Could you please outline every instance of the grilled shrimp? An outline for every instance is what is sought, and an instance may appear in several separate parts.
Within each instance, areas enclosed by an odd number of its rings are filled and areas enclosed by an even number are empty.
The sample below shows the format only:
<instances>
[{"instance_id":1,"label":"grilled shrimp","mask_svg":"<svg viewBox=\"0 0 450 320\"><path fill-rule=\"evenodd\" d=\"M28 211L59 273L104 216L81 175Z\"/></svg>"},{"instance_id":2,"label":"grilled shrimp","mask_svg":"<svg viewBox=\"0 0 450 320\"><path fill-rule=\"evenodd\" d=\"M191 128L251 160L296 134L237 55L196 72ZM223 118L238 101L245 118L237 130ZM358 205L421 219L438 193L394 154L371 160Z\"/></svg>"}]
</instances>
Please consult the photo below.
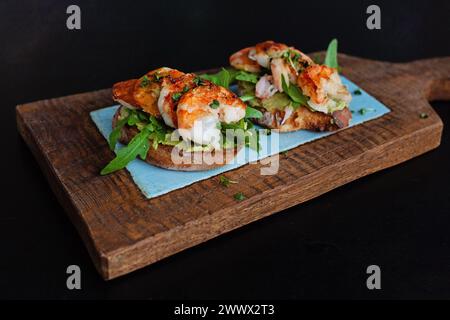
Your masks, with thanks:
<instances>
[{"instance_id":1,"label":"grilled shrimp","mask_svg":"<svg viewBox=\"0 0 450 320\"><path fill-rule=\"evenodd\" d=\"M199 86L185 93L180 99L177 110L179 134L185 139L204 145L211 144L216 148L220 148L219 141L220 143L221 133L218 127L220 122L231 123L236 122L245 117L246 105L231 92L222 87L210 83L205 85Z\"/></svg>"},{"instance_id":2,"label":"grilled shrimp","mask_svg":"<svg viewBox=\"0 0 450 320\"><path fill-rule=\"evenodd\" d=\"M256 84L255 91L255 95L257 98L264 99L270 98L272 96L278 91L276 87L273 84L273 77L269 75L266 74L260 78Z\"/></svg>"},{"instance_id":3,"label":"grilled shrimp","mask_svg":"<svg viewBox=\"0 0 450 320\"><path fill-rule=\"evenodd\" d=\"M157 104L164 121L169 127L177 128L178 124L177 115L177 108L178 102L182 95L190 90L196 86L195 81L196 75L192 74L184 74L183 76L176 78L165 78L162 82L162 86Z\"/></svg>"},{"instance_id":4,"label":"grilled shrimp","mask_svg":"<svg viewBox=\"0 0 450 320\"><path fill-rule=\"evenodd\" d=\"M229 61L231 66L232 66L237 69L242 70L249 72L257 73L261 71L261 68L259 64L255 61L249 58L249 52L255 48L253 47L248 47L237 52L230 56Z\"/></svg>"},{"instance_id":5,"label":"grilled shrimp","mask_svg":"<svg viewBox=\"0 0 450 320\"><path fill-rule=\"evenodd\" d=\"M352 98L351 95L347 89L342 83L336 69L331 68L323 65L311 65L304 70L300 75L297 80L298 85L306 96L310 97L308 104L314 109L322 112L329 113L330 108L329 104L336 104L336 101L342 101L348 106Z\"/></svg>"},{"instance_id":6,"label":"grilled shrimp","mask_svg":"<svg viewBox=\"0 0 450 320\"><path fill-rule=\"evenodd\" d=\"M288 48L285 44L277 43L270 41L266 41L256 45L254 49L250 50L249 54L249 58L256 61L259 65L265 68L269 68L271 59L281 57L282 55Z\"/></svg>"},{"instance_id":7,"label":"grilled shrimp","mask_svg":"<svg viewBox=\"0 0 450 320\"><path fill-rule=\"evenodd\" d=\"M254 59L260 65L266 68L270 68L273 78L274 84L278 91L283 92L282 83L283 76L286 82L295 84L299 73L304 67L313 63L311 59L300 51L281 43L276 43L272 41L265 41L267 42L260 43L256 45L254 50L250 50L249 55L250 59Z\"/></svg>"},{"instance_id":8,"label":"grilled shrimp","mask_svg":"<svg viewBox=\"0 0 450 320\"><path fill-rule=\"evenodd\" d=\"M141 108L146 112L154 116L160 117L160 113L158 108L157 103L161 88L161 83L165 78L175 79L185 74L177 70L163 67L149 72L139 79L135 79L116 83L113 88L113 96L114 100L130 108Z\"/></svg>"},{"instance_id":9,"label":"grilled shrimp","mask_svg":"<svg viewBox=\"0 0 450 320\"><path fill-rule=\"evenodd\" d=\"M297 74L296 70L291 67L284 58L276 58L272 59L270 64L273 80L275 86L279 92L284 92L282 85L282 79L284 78L287 84L290 82L295 83L297 78Z\"/></svg>"}]
</instances>

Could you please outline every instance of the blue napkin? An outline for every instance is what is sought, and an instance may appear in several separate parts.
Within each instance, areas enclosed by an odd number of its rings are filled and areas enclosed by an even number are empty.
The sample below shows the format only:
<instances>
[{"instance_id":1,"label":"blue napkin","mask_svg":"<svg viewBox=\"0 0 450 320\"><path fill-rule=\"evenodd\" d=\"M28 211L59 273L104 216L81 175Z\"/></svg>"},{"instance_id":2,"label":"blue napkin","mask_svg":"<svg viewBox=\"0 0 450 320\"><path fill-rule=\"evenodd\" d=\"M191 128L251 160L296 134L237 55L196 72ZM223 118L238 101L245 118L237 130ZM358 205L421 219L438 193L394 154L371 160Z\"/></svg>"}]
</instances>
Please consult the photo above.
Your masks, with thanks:
<instances>
[{"instance_id":1,"label":"blue napkin","mask_svg":"<svg viewBox=\"0 0 450 320\"><path fill-rule=\"evenodd\" d=\"M237 168L248 163L266 158L279 152L285 151L314 140L333 134L333 132L324 132L320 133L316 132L301 130L301 131L286 133L279 133L274 132L265 139L261 139L262 150L258 153L252 149L244 148L237 155L234 163L213 170L198 172L189 172L175 171L159 168L140 160L135 160L129 163L126 168L130 173L135 183L147 198L153 198L168 193L172 191ZM353 115L350 125L351 127L382 116L390 111L388 108L350 81L344 77L341 77L343 82L354 96L350 106ZM112 119L119 105L116 105L91 112L90 114L92 119L105 139L108 139L109 135L112 130ZM353 94L356 89L360 89L361 95ZM279 141L279 148L274 148L275 141ZM118 144L115 151L117 152L123 146ZM105 159L105 166L107 163L107 159Z\"/></svg>"}]
</instances>

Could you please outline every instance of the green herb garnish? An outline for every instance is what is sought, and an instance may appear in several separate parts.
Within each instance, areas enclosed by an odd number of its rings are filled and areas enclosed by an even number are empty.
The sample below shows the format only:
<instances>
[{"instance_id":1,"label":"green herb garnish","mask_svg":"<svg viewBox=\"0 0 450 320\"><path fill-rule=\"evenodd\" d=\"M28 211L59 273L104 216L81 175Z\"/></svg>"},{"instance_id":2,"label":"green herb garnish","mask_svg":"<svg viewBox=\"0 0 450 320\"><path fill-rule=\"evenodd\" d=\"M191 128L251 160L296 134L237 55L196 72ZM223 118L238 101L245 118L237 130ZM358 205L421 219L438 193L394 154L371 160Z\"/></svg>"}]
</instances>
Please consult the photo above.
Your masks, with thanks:
<instances>
[{"instance_id":1,"label":"green herb garnish","mask_svg":"<svg viewBox=\"0 0 450 320\"><path fill-rule=\"evenodd\" d=\"M195 77L193 81L193 83L197 86L201 85L202 83L202 79L199 77Z\"/></svg>"},{"instance_id":2,"label":"green herb garnish","mask_svg":"<svg viewBox=\"0 0 450 320\"><path fill-rule=\"evenodd\" d=\"M232 76L228 70L224 68L221 68L223 69L219 72L215 74L204 74L200 75L201 78L210 81L215 84L222 86L228 89L232 79Z\"/></svg>"},{"instance_id":3,"label":"green herb garnish","mask_svg":"<svg viewBox=\"0 0 450 320\"><path fill-rule=\"evenodd\" d=\"M254 83L258 83L259 75L240 70L222 68L222 70L214 74L204 74L200 75L201 78L210 81L215 84L229 89L229 86L237 80Z\"/></svg>"},{"instance_id":4,"label":"green herb garnish","mask_svg":"<svg viewBox=\"0 0 450 320\"><path fill-rule=\"evenodd\" d=\"M242 143L252 149L258 152L261 150L259 135L258 131L254 129L253 123L246 118L244 118L237 122L231 123L221 123L221 130L225 140L234 144L238 144L238 145ZM228 135L227 130L234 130L235 136L234 135L232 141Z\"/></svg>"},{"instance_id":5,"label":"green herb garnish","mask_svg":"<svg viewBox=\"0 0 450 320\"><path fill-rule=\"evenodd\" d=\"M362 108L358 111L361 115L365 115L366 113L375 111L375 109L371 108Z\"/></svg>"},{"instance_id":6,"label":"green herb garnish","mask_svg":"<svg viewBox=\"0 0 450 320\"><path fill-rule=\"evenodd\" d=\"M121 134L121 132L125 124L127 124L129 116L126 117L122 119L117 122L115 127L112 131L109 136L108 143L109 141L109 146L111 150L114 150L118 140L120 138Z\"/></svg>"},{"instance_id":7,"label":"green herb garnish","mask_svg":"<svg viewBox=\"0 0 450 320\"><path fill-rule=\"evenodd\" d=\"M188 85L187 85L185 86L184 87L182 93L187 93L185 92L189 91L189 89L190 89Z\"/></svg>"},{"instance_id":8,"label":"green herb garnish","mask_svg":"<svg viewBox=\"0 0 450 320\"><path fill-rule=\"evenodd\" d=\"M245 95L238 97L244 102L250 101L256 98L255 96L251 95Z\"/></svg>"},{"instance_id":9,"label":"green herb garnish","mask_svg":"<svg viewBox=\"0 0 450 320\"><path fill-rule=\"evenodd\" d=\"M129 144L118 151L116 156L101 172L102 176L124 168L127 164L133 160L138 156L142 159L145 159L151 144L154 149L158 149L158 144L163 142L166 138L167 129L154 117L150 116L145 119L147 123L143 123L143 127L137 135L131 140ZM109 144L111 149L114 149L121 132L122 127L129 122L131 118L136 119L133 115L137 115L138 119L140 112L135 110L126 110L129 112L127 116L119 121L111 134L109 138ZM136 126L139 123L135 123Z\"/></svg>"},{"instance_id":10,"label":"green herb garnish","mask_svg":"<svg viewBox=\"0 0 450 320\"><path fill-rule=\"evenodd\" d=\"M141 121L141 119L139 117L137 112L133 112L128 116L127 125L132 126L136 125L137 123Z\"/></svg>"},{"instance_id":11,"label":"green herb garnish","mask_svg":"<svg viewBox=\"0 0 450 320\"><path fill-rule=\"evenodd\" d=\"M151 131L146 127L132 139L129 144L118 151L116 156L106 167L101 170L101 175L105 175L121 169L125 168L128 163L135 159L138 155L142 158L145 158L149 147L149 138Z\"/></svg>"},{"instance_id":12,"label":"green herb garnish","mask_svg":"<svg viewBox=\"0 0 450 320\"><path fill-rule=\"evenodd\" d=\"M292 107L295 109L302 105L306 105L308 100L308 99L301 91L297 86L293 85L289 85L286 81L284 77L284 75L282 75L282 86L283 90L290 98L294 103L291 103Z\"/></svg>"},{"instance_id":13,"label":"green herb garnish","mask_svg":"<svg viewBox=\"0 0 450 320\"><path fill-rule=\"evenodd\" d=\"M429 117L430 116L426 113L420 113L419 117L422 119L425 119Z\"/></svg>"},{"instance_id":14,"label":"green herb garnish","mask_svg":"<svg viewBox=\"0 0 450 320\"><path fill-rule=\"evenodd\" d=\"M263 117L263 116L262 112L247 105L245 118L249 118L258 119Z\"/></svg>"},{"instance_id":15,"label":"green herb garnish","mask_svg":"<svg viewBox=\"0 0 450 320\"><path fill-rule=\"evenodd\" d=\"M238 182L236 181L230 180L230 179L224 176L220 176L219 179L219 181L223 186L227 187L231 184L235 184Z\"/></svg>"},{"instance_id":16,"label":"green herb garnish","mask_svg":"<svg viewBox=\"0 0 450 320\"><path fill-rule=\"evenodd\" d=\"M162 77L162 76L158 74L160 73L155 73L154 76L154 80L155 82L159 82L159 81Z\"/></svg>"},{"instance_id":17,"label":"green herb garnish","mask_svg":"<svg viewBox=\"0 0 450 320\"><path fill-rule=\"evenodd\" d=\"M259 78L257 74L251 73L244 71L240 70L242 71L239 71L235 74L234 79L232 77L232 82L233 82L235 78L236 80L248 82L256 84L258 82Z\"/></svg>"},{"instance_id":18,"label":"green herb garnish","mask_svg":"<svg viewBox=\"0 0 450 320\"><path fill-rule=\"evenodd\" d=\"M212 109L216 109L219 108L220 104L218 100L214 99L209 105Z\"/></svg>"},{"instance_id":19,"label":"green herb garnish","mask_svg":"<svg viewBox=\"0 0 450 320\"><path fill-rule=\"evenodd\" d=\"M304 61L300 61L302 55L298 52L289 49L282 54L282 58L296 70L300 70L300 67L305 68L309 66L308 62Z\"/></svg>"},{"instance_id":20,"label":"green herb garnish","mask_svg":"<svg viewBox=\"0 0 450 320\"><path fill-rule=\"evenodd\" d=\"M246 199L245 195L241 192L240 192L238 193L237 193L233 196L235 200L240 201L242 201Z\"/></svg>"},{"instance_id":21,"label":"green herb garnish","mask_svg":"<svg viewBox=\"0 0 450 320\"><path fill-rule=\"evenodd\" d=\"M339 68L338 63L337 53L338 49L338 43L337 39L333 39L330 43L328 47L325 59L324 64L325 65L329 67L337 69Z\"/></svg>"},{"instance_id":22,"label":"green herb garnish","mask_svg":"<svg viewBox=\"0 0 450 320\"><path fill-rule=\"evenodd\" d=\"M174 101L178 101L182 95L182 93L178 92L176 94L175 92L172 96L172 100Z\"/></svg>"},{"instance_id":23,"label":"green herb garnish","mask_svg":"<svg viewBox=\"0 0 450 320\"><path fill-rule=\"evenodd\" d=\"M141 78L140 85L141 87L145 87L149 85L150 81L150 80L147 75L145 75Z\"/></svg>"},{"instance_id":24,"label":"green herb garnish","mask_svg":"<svg viewBox=\"0 0 450 320\"><path fill-rule=\"evenodd\" d=\"M353 94L356 95L362 95L362 91L359 89L357 89L353 91Z\"/></svg>"}]
</instances>

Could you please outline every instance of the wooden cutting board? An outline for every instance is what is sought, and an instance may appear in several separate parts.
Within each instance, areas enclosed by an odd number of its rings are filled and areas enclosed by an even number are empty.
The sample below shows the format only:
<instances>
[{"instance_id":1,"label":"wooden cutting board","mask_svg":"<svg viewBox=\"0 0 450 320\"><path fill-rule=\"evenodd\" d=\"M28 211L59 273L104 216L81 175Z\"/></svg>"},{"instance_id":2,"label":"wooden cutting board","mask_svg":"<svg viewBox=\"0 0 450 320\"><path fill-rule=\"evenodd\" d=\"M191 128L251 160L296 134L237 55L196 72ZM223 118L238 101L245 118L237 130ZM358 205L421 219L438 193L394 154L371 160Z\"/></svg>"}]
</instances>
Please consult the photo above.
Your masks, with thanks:
<instances>
[{"instance_id":1,"label":"wooden cutting board","mask_svg":"<svg viewBox=\"0 0 450 320\"><path fill-rule=\"evenodd\" d=\"M215 177L150 200L144 198L126 170L100 177L99 171L114 155L90 118L89 112L113 104L110 89L17 105L17 123L19 132L34 154L59 200L78 230L98 270L105 280L112 279L148 265L183 250L239 227L313 198L351 181L415 157L439 146L443 127L442 122L427 101L450 98L450 57L432 59L402 64L387 63L340 55L343 74L393 110L387 115L291 150L286 157L281 157L279 174L272 176L260 176L260 165L246 165L225 175L231 179L240 182L225 189ZM232 196L242 191L248 198L238 203Z\"/></svg>"}]
</instances>

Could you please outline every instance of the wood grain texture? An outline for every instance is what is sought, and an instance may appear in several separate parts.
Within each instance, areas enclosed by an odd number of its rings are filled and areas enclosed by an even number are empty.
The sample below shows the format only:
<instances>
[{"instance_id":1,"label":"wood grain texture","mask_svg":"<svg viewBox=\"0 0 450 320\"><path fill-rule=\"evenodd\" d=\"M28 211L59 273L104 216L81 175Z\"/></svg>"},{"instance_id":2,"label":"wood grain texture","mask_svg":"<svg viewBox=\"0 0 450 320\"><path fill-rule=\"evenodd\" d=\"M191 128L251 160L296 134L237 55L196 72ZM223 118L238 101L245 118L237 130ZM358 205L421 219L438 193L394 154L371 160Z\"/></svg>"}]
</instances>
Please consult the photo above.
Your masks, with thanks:
<instances>
[{"instance_id":1,"label":"wood grain texture","mask_svg":"<svg viewBox=\"0 0 450 320\"><path fill-rule=\"evenodd\" d=\"M382 117L342 131L291 150L287 157L281 157L279 174L272 176L260 176L260 165L247 165L226 174L230 179L240 182L225 189L215 177L149 200L141 194L126 170L100 177L99 171L114 155L90 118L88 112L114 104L109 89L35 102L17 106L17 123L19 132L34 154L59 200L78 230L98 270L105 280L112 279L148 265L175 253L276 212L301 203L361 177L405 161L439 146L443 127L442 122L427 101L435 99L450 99L450 57L396 64L362 59L345 55L339 55L343 74L389 107L393 111ZM233 199L233 194L243 192L248 198L240 203ZM426 113L429 118L421 119L420 113Z\"/></svg>"}]
</instances>

